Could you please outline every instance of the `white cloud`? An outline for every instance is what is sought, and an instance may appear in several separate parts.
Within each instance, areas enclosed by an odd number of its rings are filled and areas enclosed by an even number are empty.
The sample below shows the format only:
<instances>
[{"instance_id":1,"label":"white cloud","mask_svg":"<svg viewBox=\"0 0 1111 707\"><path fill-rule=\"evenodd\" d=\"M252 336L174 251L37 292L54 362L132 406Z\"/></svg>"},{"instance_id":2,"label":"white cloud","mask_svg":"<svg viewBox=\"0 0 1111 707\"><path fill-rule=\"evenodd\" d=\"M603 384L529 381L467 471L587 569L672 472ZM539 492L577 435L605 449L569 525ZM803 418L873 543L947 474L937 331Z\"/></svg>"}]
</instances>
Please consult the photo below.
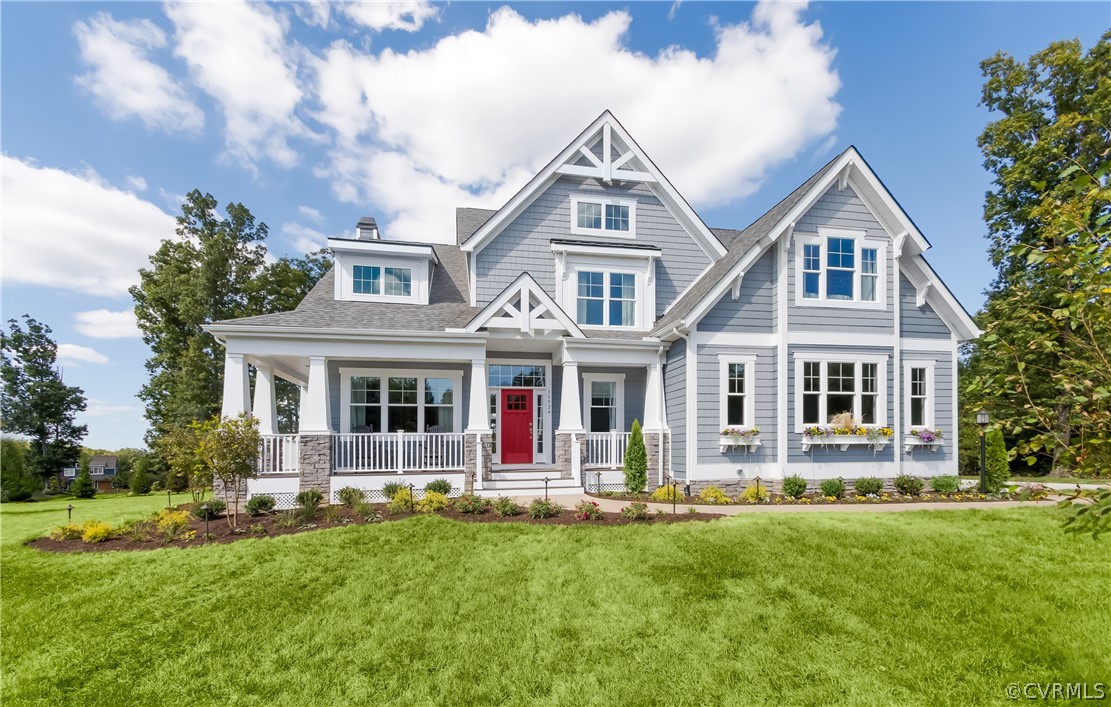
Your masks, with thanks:
<instances>
[{"instance_id":1,"label":"white cloud","mask_svg":"<svg viewBox=\"0 0 1111 707\"><path fill-rule=\"evenodd\" d=\"M104 309L93 310L75 313L75 329L80 333L89 337L101 339L140 338L142 334L138 328L134 310L130 309L119 311L112 311Z\"/></svg>"},{"instance_id":2,"label":"white cloud","mask_svg":"<svg viewBox=\"0 0 1111 707\"><path fill-rule=\"evenodd\" d=\"M144 177L132 175L126 178L127 183L136 191L142 192L146 190L148 185Z\"/></svg>"},{"instance_id":3,"label":"white cloud","mask_svg":"<svg viewBox=\"0 0 1111 707\"><path fill-rule=\"evenodd\" d=\"M182 86L166 70L148 58L152 51L164 47L167 42L165 33L150 20L117 21L108 14L99 13L87 21L77 21L72 28L78 42L82 59L90 70L76 79L77 83L95 97L96 101L108 116L116 120L138 118L149 128L169 132L198 133L204 126L204 114L191 100Z\"/></svg>"},{"instance_id":4,"label":"white cloud","mask_svg":"<svg viewBox=\"0 0 1111 707\"><path fill-rule=\"evenodd\" d=\"M40 167L3 154L0 159L2 173L3 207L0 219L3 234L2 275L4 283L38 285L110 297L125 297L129 286L138 282L138 269L145 266L162 239L174 237L175 220L154 205L128 192L59 169Z\"/></svg>"},{"instance_id":5,"label":"white cloud","mask_svg":"<svg viewBox=\"0 0 1111 707\"><path fill-rule=\"evenodd\" d=\"M295 222L287 222L282 225L281 231L298 251L306 253L315 251L325 247L328 236L322 232Z\"/></svg>"},{"instance_id":6,"label":"white cloud","mask_svg":"<svg viewBox=\"0 0 1111 707\"><path fill-rule=\"evenodd\" d=\"M348 202L377 204L391 220L382 230L387 237L423 240L453 240L455 205L499 206L605 108L610 108L675 185L696 206L711 206L736 200L754 191L768 170L834 130L840 109L834 99L840 83L833 65L834 51L824 44L820 25L802 21L803 4L757 4L750 22L715 27L716 50L706 58L676 46L652 56L634 52L625 43L632 17L617 10L588 23L576 15L532 22L505 7L492 13L485 29L446 37L429 47L400 54L388 49L374 55L337 41L315 63L315 92L321 106L315 117L331 129L335 141L328 164L317 167L317 174L330 180L336 197Z\"/></svg>"},{"instance_id":7,"label":"white cloud","mask_svg":"<svg viewBox=\"0 0 1111 707\"><path fill-rule=\"evenodd\" d=\"M85 415L93 417L113 416L132 412L136 410L135 406L114 404L102 400L94 399L88 399Z\"/></svg>"},{"instance_id":8,"label":"white cloud","mask_svg":"<svg viewBox=\"0 0 1111 707\"><path fill-rule=\"evenodd\" d=\"M324 215L318 210L310 206L304 205L300 205L298 208L299 213L303 216L318 224L323 223L325 219Z\"/></svg>"},{"instance_id":9,"label":"white cloud","mask_svg":"<svg viewBox=\"0 0 1111 707\"><path fill-rule=\"evenodd\" d=\"M337 6L348 18L360 25L374 31L379 31L388 29L412 32L419 31L425 22L438 16L439 9L427 1L379 0L372 2L360 2L342 3Z\"/></svg>"},{"instance_id":10,"label":"white cloud","mask_svg":"<svg viewBox=\"0 0 1111 707\"><path fill-rule=\"evenodd\" d=\"M58 344L57 351L58 364L63 365L67 365L78 366L82 363L106 364L110 361L106 356L91 348L79 345L66 343Z\"/></svg>"},{"instance_id":11,"label":"white cloud","mask_svg":"<svg viewBox=\"0 0 1111 707\"><path fill-rule=\"evenodd\" d=\"M233 161L243 161L250 169L266 158L283 167L292 167L299 157L287 142L292 137L314 138L313 134L294 113L303 96L297 76L297 47L286 41L287 21L283 15L260 3L236 2L213 3L172 3L166 5L166 13L175 26L175 55L187 61L194 83L218 102L225 117L226 158Z\"/></svg>"}]
</instances>

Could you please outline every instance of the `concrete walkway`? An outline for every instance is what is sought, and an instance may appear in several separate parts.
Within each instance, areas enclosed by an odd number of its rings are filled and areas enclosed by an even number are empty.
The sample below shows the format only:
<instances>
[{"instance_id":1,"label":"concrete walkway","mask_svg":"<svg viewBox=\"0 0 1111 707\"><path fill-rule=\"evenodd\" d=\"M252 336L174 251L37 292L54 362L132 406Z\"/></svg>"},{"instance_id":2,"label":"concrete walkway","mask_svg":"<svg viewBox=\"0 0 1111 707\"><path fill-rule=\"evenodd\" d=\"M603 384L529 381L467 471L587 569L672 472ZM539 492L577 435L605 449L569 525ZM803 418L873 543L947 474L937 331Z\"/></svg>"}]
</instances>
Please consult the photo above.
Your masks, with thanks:
<instances>
[{"instance_id":1,"label":"concrete walkway","mask_svg":"<svg viewBox=\"0 0 1111 707\"><path fill-rule=\"evenodd\" d=\"M1055 500L1036 501L1003 501L991 502L983 501L949 502L835 504L793 505L704 505L689 503L679 503L675 506L677 513L686 513L691 506L701 513L729 516L748 513L835 512L894 512L920 510L941 510L950 511L972 509L994 509L1037 506L1048 507L1055 505ZM570 494L566 495L550 495L550 499L570 510L581 500L594 500L604 512L617 512L628 505L629 501ZM671 504L647 502L650 512L655 513L657 508L669 513L673 510ZM519 503L525 505L539 496L518 496L513 498Z\"/></svg>"}]
</instances>

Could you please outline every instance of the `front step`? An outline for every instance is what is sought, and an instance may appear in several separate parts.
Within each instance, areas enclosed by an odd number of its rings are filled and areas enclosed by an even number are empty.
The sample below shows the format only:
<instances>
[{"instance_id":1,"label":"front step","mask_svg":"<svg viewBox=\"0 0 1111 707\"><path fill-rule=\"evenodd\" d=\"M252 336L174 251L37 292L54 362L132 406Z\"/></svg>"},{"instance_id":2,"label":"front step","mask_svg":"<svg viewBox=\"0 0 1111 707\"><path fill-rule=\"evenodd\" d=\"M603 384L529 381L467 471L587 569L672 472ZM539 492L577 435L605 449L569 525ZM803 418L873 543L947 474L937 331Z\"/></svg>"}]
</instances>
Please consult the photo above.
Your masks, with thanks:
<instances>
[{"instance_id":1,"label":"front step","mask_svg":"<svg viewBox=\"0 0 1111 707\"><path fill-rule=\"evenodd\" d=\"M493 473L494 479L483 482L483 488L476 491L476 495L485 496L542 495L545 489L544 475L535 473L523 478L518 475L522 472L508 472L503 474ZM584 493L584 489L577 480L554 477L549 477L547 488L549 495L568 495ZM511 478L498 478L507 475Z\"/></svg>"},{"instance_id":2,"label":"front step","mask_svg":"<svg viewBox=\"0 0 1111 707\"><path fill-rule=\"evenodd\" d=\"M492 480L497 481L508 481L513 480L528 481L539 480L542 484L542 481L546 476L554 481L560 478L560 472L557 468L553 467L548 469L517 469L493 470L490 475Z\"/></svg>"}]
</instances>

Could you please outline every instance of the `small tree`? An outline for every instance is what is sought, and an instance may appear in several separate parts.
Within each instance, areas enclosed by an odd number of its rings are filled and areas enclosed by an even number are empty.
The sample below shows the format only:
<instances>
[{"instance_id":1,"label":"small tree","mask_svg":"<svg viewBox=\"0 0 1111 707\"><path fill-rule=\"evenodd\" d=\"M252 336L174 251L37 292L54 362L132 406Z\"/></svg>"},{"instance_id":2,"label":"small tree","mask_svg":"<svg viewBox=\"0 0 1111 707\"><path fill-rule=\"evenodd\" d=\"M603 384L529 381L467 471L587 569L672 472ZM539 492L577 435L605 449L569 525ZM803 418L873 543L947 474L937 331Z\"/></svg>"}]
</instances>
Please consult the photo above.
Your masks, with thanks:
<instances>
[{"instance_id":1,"label":"small tree","mask_svg":"<svg viewBox=\"0 0 1111 707\"><path fill-rule=\"evenodd\" d=\"M1009 457L1002 433L999 429L992 429L987 431L986 448L986 474L988 491L995 492L1000 489L1010 476Z\"/></svg>"},{"instance_id":2,"label":"small tree","mask_svg":"<svg viewBox=\"0 0 1111 707\"><path fill-rule=\"evenodd\" d=\"M174 426L159 440L158 445L174 476L184 478L195 504L202 503L207 489L212 486L213 476L212 470L200 453L200 441L199 436L204 428L204 423L194 423L187 426Z\"/></svg>"},{"instance_id":3,"label":"small tree","mask_svg":"<svg viewBox=\"0 0 1111 707\"><path fill-rule=\"evenodd\" d=\"M75 498L93 498L96 494L96 487L91 478L87 459L82 460L80 471L76 478L71 484L69 490Z\"/></svg>"},{"instance_id":4,"label":"small tree","mask_svg":"<svg viewBox=\"0 0 1111 707\"><path fill-rule=\"evenodd\" d=\"M147 474L148 460L146 457L140 457L134 464L129 481L129 487L132 495L145 495L149 493L151 489L151 483Z\"/></svg>"},{"instance_id":5,"label":"small tree","mask_svg":"<svg viewBox=\"0 0 1111 707\"><path fill-rule=\"evenodd\" d=\"M229 525L237 527L241 488L247 479L256 478L260 441L258 421L244 413L235 418L225 418L215 417L199 427L199 453L211 470L214 477L222 482L224 499L229 510L227 514Z\"/></svg>"},{"instance_id":6,"label":"small tree","mask_svg":"<svg viewBox=\"0 0 1111 707\"><path fill-rule=\"evenodd\" d=\"M0 501L24 501L32 498L34 492L42 486L41 481L28 472L25 465L25 457L28 452L28 445L24 441L5 437L0 440Z\"/></svg>"},{"instance_id":7,"label":"small tree","mask_svg":"<svg viewBox=\"0 0 1111 707\"><path fill-rule=\"evenodd\" d=\"M639 420L634 420L625 454L624 472L625 476L625 486L630 493L638 494L643 492L647 485L647 459L643 435Z\"/></svg>"}]
</instances>

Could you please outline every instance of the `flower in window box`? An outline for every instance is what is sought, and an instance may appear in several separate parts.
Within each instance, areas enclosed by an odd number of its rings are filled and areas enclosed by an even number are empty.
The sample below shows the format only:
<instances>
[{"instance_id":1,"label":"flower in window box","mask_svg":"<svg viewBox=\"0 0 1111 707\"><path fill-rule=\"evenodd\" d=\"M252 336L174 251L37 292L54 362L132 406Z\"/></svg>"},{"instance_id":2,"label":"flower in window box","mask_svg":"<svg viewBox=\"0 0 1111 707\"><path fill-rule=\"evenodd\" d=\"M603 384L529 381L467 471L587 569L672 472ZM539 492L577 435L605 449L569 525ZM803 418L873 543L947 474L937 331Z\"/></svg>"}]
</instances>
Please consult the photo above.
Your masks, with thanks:
<instances>
[{"instance_id":1,"label":"flower in window box","mask_svg":"<svg viewBox=\"0 0 1111 707\"><path fill-rule=\"evenodd\" d=\"M719 433L723 437L731 437L734 443L738 443L742 441L750 442L759 435L760 429L757 427L727 426Z\"/></svg>"},{"instance_id":2,"label":"flower in window box","mask_svg":"<svg viewBox=\"0 0 1111 707\"><path fill-rule=\"evenodd\" d=\"M942 438L943 434L941 429L933 430L926 428L911 430L910 434L924 443L933 443Z\"/></svg>"}]
</instances>

